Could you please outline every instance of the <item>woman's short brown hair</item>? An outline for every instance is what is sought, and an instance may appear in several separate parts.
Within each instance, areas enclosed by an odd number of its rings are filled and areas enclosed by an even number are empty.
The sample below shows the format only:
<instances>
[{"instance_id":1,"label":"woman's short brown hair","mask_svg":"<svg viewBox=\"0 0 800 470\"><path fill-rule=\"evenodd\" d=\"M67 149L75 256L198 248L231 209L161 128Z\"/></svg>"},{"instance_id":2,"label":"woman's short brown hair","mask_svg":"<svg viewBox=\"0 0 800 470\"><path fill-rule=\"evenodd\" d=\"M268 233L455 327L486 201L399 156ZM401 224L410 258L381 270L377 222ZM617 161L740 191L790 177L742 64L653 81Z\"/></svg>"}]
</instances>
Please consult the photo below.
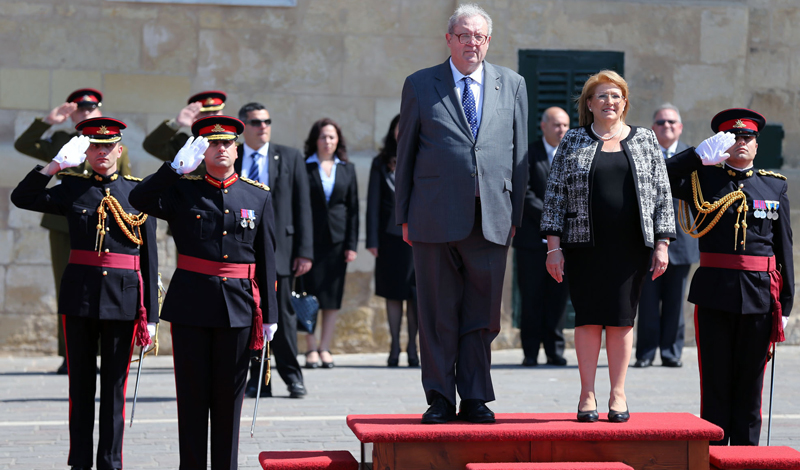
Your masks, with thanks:
<instances>
[{"instance_id":1,"label":"woman's short brown hair","mask_svg":"<svg viewBox=\"0 0 800 470\"><path fill-rule=\"evenodd\" d=\"M593 94L597 86L604 83L610 83L619 87L626 102L622 114L621 122L624 122L630 107L629 102L629 91L627 82L617 72L610 70L602 70L588 78L583 87L582 92L578 100L579 122L579 126L586 126L592 123L594 119L593 115L588 109L587 102Z\"/></svg>"}]
</instances>

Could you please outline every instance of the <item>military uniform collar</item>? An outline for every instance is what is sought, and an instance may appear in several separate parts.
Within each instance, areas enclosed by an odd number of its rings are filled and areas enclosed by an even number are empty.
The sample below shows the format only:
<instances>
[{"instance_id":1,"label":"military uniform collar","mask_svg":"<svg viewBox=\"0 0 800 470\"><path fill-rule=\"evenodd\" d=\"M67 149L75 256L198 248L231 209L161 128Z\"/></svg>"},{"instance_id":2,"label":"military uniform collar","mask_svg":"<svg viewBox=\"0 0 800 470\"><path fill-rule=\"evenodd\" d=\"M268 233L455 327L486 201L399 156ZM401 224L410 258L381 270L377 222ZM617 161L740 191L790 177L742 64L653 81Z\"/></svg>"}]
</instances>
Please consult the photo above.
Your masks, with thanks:
<instances>
[{"instance_id":1,"label":"military uniform collar","mask_svg":"<svg viewBox=\"0 0 800 470\"><path fill-rule=\"evenodd\" d=\"M204 176L204 180L209 184L217 188L225 189L229 187L239 179L239 175L236 173L234 173L229 177L223 181L220 181L206 173Z\"/></svg>"},{"instance_id":2,"label":"military uniform collar","mask_svg":"<svg viewBox=\"0 0 800 470\"><path fill-rule=\"evenodd\" d=\"M93 171L91 177L92 181L102 184L107 184L117 180L120 174L117 172L107 176L106 175L102 175L94 171Z\"/></svg>"},{"instance_id":3,"label":"military uniform collar","mask_svg":"<svg viewBox=\"0 0 800 470\"><path fill-rule=\"evenodd\" d=\"M741 169L735 168L725 163L724 167L729 176L736 179L742 179L751 177L754 173L754 168L752 165L746 169Z\"/></svg>"}]
</instances>

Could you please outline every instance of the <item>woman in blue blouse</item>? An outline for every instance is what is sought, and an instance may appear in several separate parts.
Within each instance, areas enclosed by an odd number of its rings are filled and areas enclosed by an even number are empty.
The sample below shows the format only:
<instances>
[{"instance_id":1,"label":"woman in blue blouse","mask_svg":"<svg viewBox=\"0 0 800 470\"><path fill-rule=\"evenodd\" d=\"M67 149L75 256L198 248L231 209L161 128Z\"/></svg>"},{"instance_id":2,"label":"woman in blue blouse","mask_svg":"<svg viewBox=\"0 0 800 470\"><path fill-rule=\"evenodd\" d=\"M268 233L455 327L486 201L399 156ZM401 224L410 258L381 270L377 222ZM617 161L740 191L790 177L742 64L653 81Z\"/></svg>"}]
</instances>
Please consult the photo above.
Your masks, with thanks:
<instances>
[{"instance_id":1,"label":"woman in blue blouse","mask_svg":"<svg viewBox=\"0 0 800 470\"><path fill-rule=\"evenodd\" d=\"M347 161L346 144L339 127L332 119L324 118L314 123L305 144L306 163L309 181L314 231L314 267L303 277L305 290L318 298L322 312L321 322L321 334L319 345L314 334L307 335L306 368L320 367L331 369L334 365L330 350L338 311L341 307L347 263L355 261L358 236L358 199L355 167Z\"/></svg>"}]
</instances>

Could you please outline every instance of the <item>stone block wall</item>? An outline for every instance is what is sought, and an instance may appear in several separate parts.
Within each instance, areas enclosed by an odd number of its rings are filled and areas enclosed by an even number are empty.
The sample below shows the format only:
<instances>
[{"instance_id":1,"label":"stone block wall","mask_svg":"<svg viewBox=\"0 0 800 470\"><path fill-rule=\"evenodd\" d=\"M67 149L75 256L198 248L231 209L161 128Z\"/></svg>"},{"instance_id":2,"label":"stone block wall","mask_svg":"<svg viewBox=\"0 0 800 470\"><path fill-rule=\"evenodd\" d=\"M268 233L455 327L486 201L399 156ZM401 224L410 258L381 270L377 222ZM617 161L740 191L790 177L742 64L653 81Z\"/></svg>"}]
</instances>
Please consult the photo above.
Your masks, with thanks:
<instances>
[{"instance_id":1,"label":"stone block wall","mask_svg":"<svg viewBox=\"0 0 800 470\"><path fill-rule=\"evenodd\" d=\"M363 213L370 159L376 152L390 120L399 110L400 89L407 74L443 62L449 54L444 38L447 20L458 0L298 0L296 7L257 7L88 0L4 0L0 12L0 149L5 165L0 177L0 354L51 353L55 350L55 305L46 232L38 226L40 216L10 208L7 194L36 162L15 152L11 143L34 119L60 104L73 89L92 86L105 92L104 113L128 123L125 135L135 174L148 175L161 163L141 149L143 137L164 120L174 116L193 92L221 88L229 94L227 113L235 115L241 105L258 100L269 108L273 122L273 141L301 148L312 121L327 115L341 124L357 166ZM525 49L624 51L627 77L631 88L629 123L649 126L653 108L668 100L680 107L685 125L684 140L695 145L710 133L709 120L720 109L737 106L751 107L764 113L769 121L785 125L784 153L786 170L800 167L800 33L795 26L800 18L800 5L794 0L707 0L671 2L660 0L488 0L480 2L495 20L487 61L517 70L518 51ZM335 350L342 351L388 351L388 337L383 300L372 295L372 257L361 245L358 259L350 268ZM503 303L503 329L495 347L517 346L519 334L510 327L510 294ZM172 274L175 245L162 233L159 245L165 278ZM796 327L789 333L794 342L800 341Z\"/></svg>"}]
</instances>

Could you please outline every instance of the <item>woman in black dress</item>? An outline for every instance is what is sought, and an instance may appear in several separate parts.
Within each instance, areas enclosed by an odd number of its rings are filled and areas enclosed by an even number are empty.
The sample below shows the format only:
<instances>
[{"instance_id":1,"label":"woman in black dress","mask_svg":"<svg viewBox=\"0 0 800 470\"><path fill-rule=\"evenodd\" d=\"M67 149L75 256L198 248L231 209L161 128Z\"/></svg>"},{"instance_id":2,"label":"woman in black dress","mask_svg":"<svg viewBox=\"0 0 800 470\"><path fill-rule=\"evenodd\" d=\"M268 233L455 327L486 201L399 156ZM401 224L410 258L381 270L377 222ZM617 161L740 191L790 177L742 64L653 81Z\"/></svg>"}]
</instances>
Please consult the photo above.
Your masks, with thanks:
<instances>
[{"instance_id":1,"label":"woman in black dress","mask_svg":"<svg viewBox=\"0 0 800 470\"><path fill-rule=\"evenodd\" d=\"M366 248L376 258L375 273L375 294L386 298L387 315L391 337L390 354L387 363L389 367L397 367L399 362L400 346L400 330L402 319L403 301L406 301L408 336L407 354L409 367L419 366L416 344L417 326L417 316L414 296L415 280L412 248L402 239L402 227L395 225L395 196L394 183L399 115L392 120L384 141L384 146L380 153L373 160L370 174L366 216L367 232Z\"/></svg>"},{"instance_id":2,"label":"woman in black dress","mask_svg":"<svg viewBox=\"0 0 800 470\"><path fill-rule=\"evenodd\" d=\"M346 144L339 127L332 119L324 118L314 123L305 144L306 163L309 181L314 231L314 263L310 271L303 277L305 290L317 297L322 311L320 341L318 345L314 334L307 335L306 368L320 367L320 360L323 368L332 368L334 364L330 351L338 311L341 307L347 263L355 261L358 235L358 200L356 174L353 164L348 162Z\"/></svg>"},{"instance_id":3,"label":"woman in black dress","mask_svg":"<svg viewBox=\"0 0 800 470\"><path fill-rule=\"evenodd\" d=\"M575 341L581 379L581 391L578 413L579 421L594 421L598 419L594 383L604 327L611 385L608 417L610 421L623 422L629 419L624 384L632 347L632 329L644 278L650 270L653 279L663 274L668 262L668 243L675 235L671 196L664 163L652 130L625 125L629 92L626 81L614 71L603 71L587 79L578 102L581 127L569 131L559 145L548 181L541 228L548 242L547 270L560 283L565 269L570 279L569 290L576 313Z\"/></svg>"}]
</instances>

